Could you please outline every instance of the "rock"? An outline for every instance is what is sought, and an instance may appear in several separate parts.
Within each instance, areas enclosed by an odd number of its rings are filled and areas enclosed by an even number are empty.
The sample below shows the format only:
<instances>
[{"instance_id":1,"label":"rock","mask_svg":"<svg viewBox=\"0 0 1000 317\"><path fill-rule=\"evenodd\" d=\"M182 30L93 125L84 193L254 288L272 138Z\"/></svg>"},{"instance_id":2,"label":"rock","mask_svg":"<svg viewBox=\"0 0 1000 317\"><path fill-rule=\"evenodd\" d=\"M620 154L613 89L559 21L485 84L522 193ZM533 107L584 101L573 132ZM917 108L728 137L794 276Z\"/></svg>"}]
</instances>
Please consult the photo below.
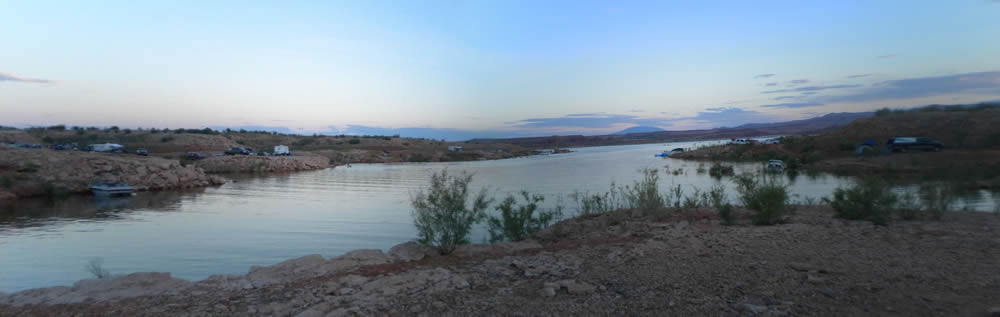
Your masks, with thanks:
<instances>
[{"instance_id":1,"label":"rock","mask_svg":"<svg viewBox=\"0 0 1000 317\"><path fill-rule=\"evenodd\" d=\"M544 297L552 297L556 295L556 293L555 288L551 287L543 287L541 291L541 295Z\"/></svg>"},{"instance_id":2,"label":"rock","mask_svg":"<svg viewBox=\"0 0 1000 317\"><path fill-rule=\"evenodd\" d=\"M172 278L169 273L133 273L127 275L104 279L91 279L78 281L71 287L57 287L28 290L11 294L4 298L0 298L0 304L8 304L16 306L28 304L46 304L50 305L78 303L86 301L93 301L100 302L140 296L175 295L193 286L191 282L179 279Z\"/></svg>"},{"instance_id":3,"label":"rock","mask_svg":"<svg viewBox=\"0 0 1000 317\"><path fill-rule=\"evenodd\" d=\"M744 305L744 309L754 314L759 314L763 313L767 311L767 307L755 305L747 303L745 304Z\"/></svg>"},{"instance_id":4,"label":"rock","mask_svg":"<svg viewBox=\"0 0 1000 317\"><path fill-rule=\"evenodd\" d=\"M434 309L439 310L443 310L447 309L448 305L443 302L439 301L433 301L431 305Z\"/></svg>"},{"instance_id":5,"label":"rock","mask_svg":"<svg viewBox=\"0 0 1000 317\"><path fill-rule=\"evenodd\" d=\"M432 248L418 244L418 243L412 241L394 246L389 250L389 256L398 261L417 261L422 259L427 256L434 254L435 252Z\"/></svg>"},{"instance_id":6,"label":"rock","mask_svg":"<svg viewBox=\"0 0 1000 317\"><path fill-rule=\"evenodd\" d=\"M321 275L323 271L320 267L327 262L323 257L317 254L315 254L289 260L267 267L252 267L246 278L256 287L260 287L272 284L292 281L298 279L310 278Z\"/></svg>"},{"instance_id":7,"label":"rock","mask_svg":"<svg viewBox=\"0 0 1000 317\"><path fill-rule=\"evenodd\" d=\"M810 274L808 274L807 277L807 282L815 284L820 284L825 282L826 280L825 278L817 276Z\"/></svg>"}]
</instances>

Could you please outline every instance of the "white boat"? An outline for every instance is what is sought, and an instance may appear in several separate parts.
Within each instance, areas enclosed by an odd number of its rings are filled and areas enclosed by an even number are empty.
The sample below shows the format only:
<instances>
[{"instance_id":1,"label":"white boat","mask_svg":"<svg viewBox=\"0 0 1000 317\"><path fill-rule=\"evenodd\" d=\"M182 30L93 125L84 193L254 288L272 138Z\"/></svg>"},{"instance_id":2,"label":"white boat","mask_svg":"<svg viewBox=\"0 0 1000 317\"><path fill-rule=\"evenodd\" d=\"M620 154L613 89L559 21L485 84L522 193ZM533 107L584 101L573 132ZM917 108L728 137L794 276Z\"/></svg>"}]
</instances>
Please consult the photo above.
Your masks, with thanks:
<instances>
[{"instance_id":1,"label":"white boat","mask_svg":"<svg viewBox=\"0 0 1000 317\"><path fill-rule=\"evenodd\" d=\"M102 196L128 196L134 194L135 191L134 188L126 184L118 183L107 182L103 183L98 183L90 185L89 188L95 195Z\"/></svg>"}]
</instances>

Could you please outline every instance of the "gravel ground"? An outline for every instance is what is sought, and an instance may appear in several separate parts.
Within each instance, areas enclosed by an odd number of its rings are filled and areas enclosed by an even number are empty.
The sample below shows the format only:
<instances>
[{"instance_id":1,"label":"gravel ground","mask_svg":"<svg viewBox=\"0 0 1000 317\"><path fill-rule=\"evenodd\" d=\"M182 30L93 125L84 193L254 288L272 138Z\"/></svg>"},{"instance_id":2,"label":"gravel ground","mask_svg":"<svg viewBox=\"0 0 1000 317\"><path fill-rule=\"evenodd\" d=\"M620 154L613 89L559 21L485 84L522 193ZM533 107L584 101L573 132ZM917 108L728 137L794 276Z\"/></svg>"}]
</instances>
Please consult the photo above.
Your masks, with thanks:
<instances>
[{"instance_id":1,"label":"gravel ground","mask_svg":"<svg viewBox=\"0 0 1000 317\"><path fill-rule=\"evenodd\" d=\"M382 259L379 252L354 256L349 269L312 274L305 262L330 263L316 257L297 259L223 282L201 283L166 295L94 299L71 304L0 305L0 316L168 315L207 316L214 315L323 316L360 315L438 316L501 315L525 316L534 315L722 315L726 316L789 315L995 316L1000 313L1000 218L986 213L953 212L941 221L896 221L888 227L876 227L867 222L835 220L827 207L804 207L787 224L762 227L745 225L723 226L708 218L695 221L651 222L626 210L564 221L538 234L534 240L511 244L466 247L449 256L425 256L427 250L405 244ZM256 284L255 275L269 277L268 284ZM241 283L251 286L232 287Z\"/></svg>"}]
</instances>

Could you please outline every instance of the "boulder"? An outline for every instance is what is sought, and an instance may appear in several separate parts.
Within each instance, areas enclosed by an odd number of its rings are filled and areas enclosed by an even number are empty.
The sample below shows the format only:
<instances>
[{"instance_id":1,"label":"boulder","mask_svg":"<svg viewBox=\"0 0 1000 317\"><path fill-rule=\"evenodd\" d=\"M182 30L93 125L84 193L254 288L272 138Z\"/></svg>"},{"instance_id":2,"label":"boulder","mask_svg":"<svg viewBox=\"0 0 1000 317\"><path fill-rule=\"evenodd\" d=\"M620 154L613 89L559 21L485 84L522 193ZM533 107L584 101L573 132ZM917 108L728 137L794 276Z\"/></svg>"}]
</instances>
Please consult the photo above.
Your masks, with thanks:
<instances>
[{"instance_id":1,"label":"boulder","mask_svg":"<svg viewBox=\"0 0 1000 317\"><path fill-rule=\"evenodd\" d=\"M417 261L437 253L433 248L424 246L412 241L393 246L389 251L389 255L396 261Z\"/></svg>"}]
</instances>

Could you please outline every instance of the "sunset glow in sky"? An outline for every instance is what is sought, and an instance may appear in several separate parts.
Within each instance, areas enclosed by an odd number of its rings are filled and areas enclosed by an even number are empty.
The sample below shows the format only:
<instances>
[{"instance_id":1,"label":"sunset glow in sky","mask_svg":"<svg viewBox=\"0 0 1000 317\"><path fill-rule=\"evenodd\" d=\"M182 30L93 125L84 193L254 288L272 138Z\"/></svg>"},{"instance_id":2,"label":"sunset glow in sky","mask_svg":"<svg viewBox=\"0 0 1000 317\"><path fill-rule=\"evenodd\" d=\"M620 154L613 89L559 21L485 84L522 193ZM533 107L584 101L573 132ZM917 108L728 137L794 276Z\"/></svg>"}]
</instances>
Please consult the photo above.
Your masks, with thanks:
<instances>
[{"instance_id":1,"label":"sunset glow in sky","mask_svg":"<svg viewBox=\"0 0 1000 317\"><path fill-rule=\"evenodd\" d=\"M303 133L364 133L384 131L433 131L449 138L568 134L604 134L639 125L677 130L807 118L833 112L867 111L878 108L980 102L1000 99L1000 0L907 1L360 1L6 1L0 7L0 125L23 126L56 124L137 127L268 127Z\"/></svg>"}]
</instances>

